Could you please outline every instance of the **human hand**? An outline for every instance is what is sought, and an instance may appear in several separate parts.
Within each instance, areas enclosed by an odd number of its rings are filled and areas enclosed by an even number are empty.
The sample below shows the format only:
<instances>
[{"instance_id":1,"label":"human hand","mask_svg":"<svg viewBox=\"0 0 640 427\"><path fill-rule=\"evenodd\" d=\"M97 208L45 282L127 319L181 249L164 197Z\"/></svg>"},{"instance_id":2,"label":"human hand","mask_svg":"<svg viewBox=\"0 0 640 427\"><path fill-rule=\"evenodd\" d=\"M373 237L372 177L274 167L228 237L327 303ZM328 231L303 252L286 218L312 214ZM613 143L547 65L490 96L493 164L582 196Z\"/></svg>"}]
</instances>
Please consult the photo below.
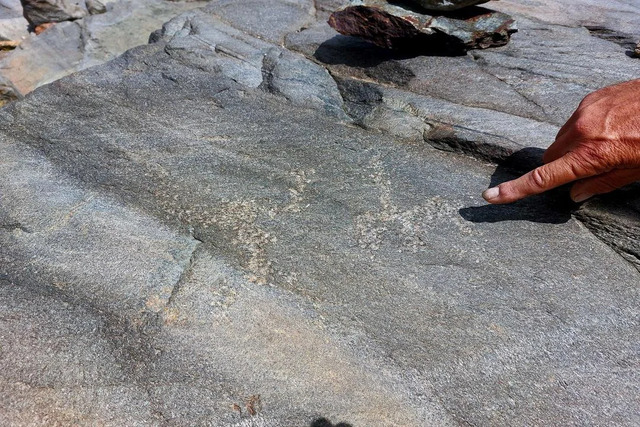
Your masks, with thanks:
<instances>
[{"instance_id":1,"label":"human hand","mask_svg":"<svg viewBox=\"0 0 640 427\"><path fill-rule=\"evenodd\" d=\"M573 186L570 193L572 199L576 202L581 202L597 194L606 193L640 180L640 79L604 88L590 94L581 102L578 108L559 132L554 143L546 151L543 157L544 165L514 180L503 183L484 192L483 196L489 203L496 204L510 203L531 195L538 194L570 182L577 181Z\"/></svg>"}]
</instances>

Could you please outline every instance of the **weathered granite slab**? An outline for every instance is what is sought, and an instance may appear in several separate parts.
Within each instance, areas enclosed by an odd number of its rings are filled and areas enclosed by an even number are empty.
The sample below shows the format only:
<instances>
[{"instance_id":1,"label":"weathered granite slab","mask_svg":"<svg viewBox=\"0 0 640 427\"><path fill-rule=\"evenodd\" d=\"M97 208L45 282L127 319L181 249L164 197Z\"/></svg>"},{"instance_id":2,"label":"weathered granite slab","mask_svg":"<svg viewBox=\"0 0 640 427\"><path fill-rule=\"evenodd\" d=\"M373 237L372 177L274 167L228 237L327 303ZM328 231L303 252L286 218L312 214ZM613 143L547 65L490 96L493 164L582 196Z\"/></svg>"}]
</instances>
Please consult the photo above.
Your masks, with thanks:
<instances>
[{"instance_id":1,"label":"weathered granite slab","mask_svg":"<svg viewBox=\"0 0 640 427\"><path fill-rule=\"evenodd\" d=\"M507 168L434 149L423 139L401 135L387 118L385 130L366 123L375 115L414 119L401 132L419 132L422 119L443 106L458 133L477 114L483 114L466 133L472 152L477 135L495 133L494 148L507 136L524 145L515 125L525 128L529 137L546 136L554 124L483 107L442 100L355 74L331 77L322 65L259 37L272 29L249 22L239 29L208 12L198 11L178 17L153 36L155 44L134 49L113 61L59 80L0 110L0 141L3 163L0 240L0 302L8 314L0 318L0 335L10 337L0 350L2 405L21 408L0 411L3 423L65 423L120 425L308 425L321 418L361 425L629 425L638 424L639 271L572 217L561 191L507 206L485 206L479 194L492 182L513 176ZM90 195L94 197L79 210L73 208ZM301 21L296 14L280 30ZM341 97L344 101L344 116L337 109ZM65 286L55 285L63 271ZM501 134L517 118L511 133Z\"/></svg>"}]
</instances>

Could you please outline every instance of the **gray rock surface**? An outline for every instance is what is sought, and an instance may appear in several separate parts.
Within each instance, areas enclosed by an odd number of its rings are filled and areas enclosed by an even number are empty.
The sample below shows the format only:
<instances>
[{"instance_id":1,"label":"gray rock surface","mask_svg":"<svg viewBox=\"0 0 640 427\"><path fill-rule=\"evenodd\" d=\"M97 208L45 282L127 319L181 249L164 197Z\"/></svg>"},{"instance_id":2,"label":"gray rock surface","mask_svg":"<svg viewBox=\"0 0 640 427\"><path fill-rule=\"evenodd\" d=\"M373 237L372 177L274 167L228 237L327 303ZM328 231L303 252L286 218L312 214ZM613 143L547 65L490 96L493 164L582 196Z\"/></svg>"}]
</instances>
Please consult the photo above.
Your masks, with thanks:
<instances>
[{"instance_id":1,"label":"gray rock surface","mask_svg":"<svg viewBox=\"0 0 640 427\"><path fill-rule=\"evenodd\" d=\"M69 22L61 22L37 36L31 33L18 48L0 59L0 74L10 81L22 94L26 94L37 87L51 82L71 73L108 61L130 48L146 43L150 33L160 27L163 23L183 11L203 5L207 2L172 2L164 0L120 0L106 3L109 9L106 13L95 15Z\"/></svg>"},{"instance_id":2,"label":"gray rock surface","mask_svg":"<svg viewBox=\"0 0 640 427\"><path fill-rule=\"evenodd\" d=\"M517 31L514 20L508 15L482 8L470 8L453 15L432 16L422 11L413 10L409 5L389 3L385 0L355 0L347 6L332 13L328 22L330 26L343 35L360 37L382 47L404 51L409 50L415 54L420 53L456 54L468 49L483 49L507 44L511 35Z\"/></svg>"},{"instance_id":3,"label":"gray rock surface","mask_svg":"<svg viewBox=\"0 0 640 427\"><path fill-rule=\"evenodd\" d=\"M108 63L63 78L0 110L0 405L0 425L128 425L305 426L320 418L360 425L637 425L638 415L640 312L639 272L629 245L637 241L637 197L631 189L607 205L602 198L581 206L576 219L563 189L509 206L485 206L480 191L531 166L554 135L569 103L591 88L632 75L638 61L627 57L622 47L579 28L565 28L518 15L525 26L509 46L463 57L397 58L356 40L333 34L324 22L336 2L272 0L274 9L291 13L257 19L243 2L213 1L205 9L177 16L152 36L154 43L134 49ZM474 83L454 87L439 68ZM497 169L485 159L503 160Z\"/></svg>"},{"instance_id":4,"label":"gray rock surface","mask_svg":"<svg viewBox=\"0 0 640 427\"><path fill-rule=\"evenodd\" d=\"M492 2L488 6L493 9L500 10L506 13L516 13L554 24L568 26L601 26L611 30L640 36L640 29L638 25L638 13L640 13L640 4L634 1L624 0L609 0L605 2L598 0L573 0L569 3L552 0L501 0Z\"/></svg>"},{"instance_id":5,"label":"gray rock surface","mask_svg":"<svg viewBox=\"0 0 640 427\"><path fill-rule=\"evenodd\" d=\"M20 40L28 35L28 23L23 16L22 7L20 0L0 0L0 41L5 40Z\"/></svg>"}]
</instances>

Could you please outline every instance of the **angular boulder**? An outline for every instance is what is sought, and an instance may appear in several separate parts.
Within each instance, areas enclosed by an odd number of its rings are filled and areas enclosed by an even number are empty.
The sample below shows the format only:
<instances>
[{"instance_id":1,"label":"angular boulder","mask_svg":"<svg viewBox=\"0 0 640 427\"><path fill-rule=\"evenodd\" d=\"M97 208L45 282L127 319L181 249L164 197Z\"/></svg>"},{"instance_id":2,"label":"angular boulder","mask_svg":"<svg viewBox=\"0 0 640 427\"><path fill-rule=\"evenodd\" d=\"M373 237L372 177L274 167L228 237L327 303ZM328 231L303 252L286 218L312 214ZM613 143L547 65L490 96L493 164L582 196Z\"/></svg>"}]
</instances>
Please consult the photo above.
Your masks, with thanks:
<instances>
[{"instance_id":1,"label":"angular boulder","mask_svg":"<svg viewBox=\"0 0 640 427\"><path fill-rule=\"evenodd\" d=\"M470 8L448 15L430 15L400 5L390 4L383 0L355 1L350 5L334 12L330 17L328 22L335 30L344 35L361 37L381 47L419 53L459 53L471 49L481 49L508 44L511 34L517 31L514 19L509 15L477 7Z\"/></svg>"}]
</instances>

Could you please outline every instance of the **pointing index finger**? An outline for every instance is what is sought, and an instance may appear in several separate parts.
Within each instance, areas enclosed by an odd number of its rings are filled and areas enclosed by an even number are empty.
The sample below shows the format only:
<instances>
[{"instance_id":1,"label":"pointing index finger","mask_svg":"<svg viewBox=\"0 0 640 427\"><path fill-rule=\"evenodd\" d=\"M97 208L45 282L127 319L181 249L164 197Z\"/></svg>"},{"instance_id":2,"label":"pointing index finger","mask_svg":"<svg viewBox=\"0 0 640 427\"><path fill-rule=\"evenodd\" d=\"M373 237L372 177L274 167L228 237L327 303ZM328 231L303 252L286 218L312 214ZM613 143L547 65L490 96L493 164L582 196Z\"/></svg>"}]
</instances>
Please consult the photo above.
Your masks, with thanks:
<instances>
[{"instance_id":1,"label":"pointing index finger","mask_svg":"<svg viewBox=\"0 0 640 427\"><path fill-rule=\"evenodd\" d=\"M484 192L483 196L487 202L494 204L502 204L514 202L526 197L544 192L573 181L598 174L594 170L580 166L582 162L575 158L575 156L570 152L563 156L549 163L539 167L516 179L503 183Z\"/></svg>"}]
</instances>

